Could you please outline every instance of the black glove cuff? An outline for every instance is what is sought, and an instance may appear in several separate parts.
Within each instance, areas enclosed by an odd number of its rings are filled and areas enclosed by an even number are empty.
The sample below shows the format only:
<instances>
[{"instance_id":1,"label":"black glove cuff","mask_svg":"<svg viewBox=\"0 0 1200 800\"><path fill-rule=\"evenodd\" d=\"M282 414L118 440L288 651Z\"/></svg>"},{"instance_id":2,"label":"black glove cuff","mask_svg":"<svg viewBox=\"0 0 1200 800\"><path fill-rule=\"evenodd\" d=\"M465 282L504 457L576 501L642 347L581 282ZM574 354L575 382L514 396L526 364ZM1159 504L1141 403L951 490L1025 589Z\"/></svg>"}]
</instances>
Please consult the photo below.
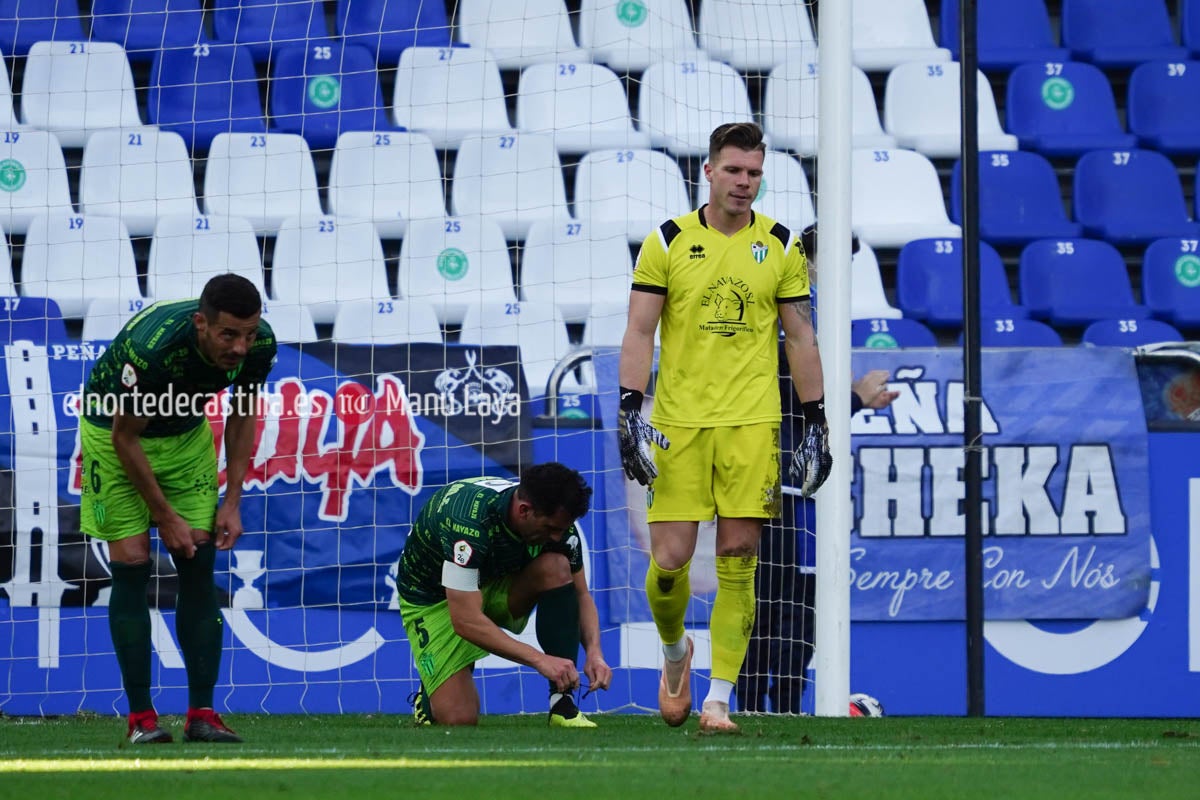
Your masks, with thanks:
<instances>
[{"instance_id":1,"label":"black glove cuff","mask_svg":"<svg viewBox=\"0 0 1200 800\"><path fill-rule=\"evenodd\" d=\"M822 425L826 424L826 419L824 407L824 399L823 396L819 400L806 402L802 403L802 411L805 425Z\"/></svg>"},{"instance_id":2,"label":"black glove cuff","mask_svg":"<svg viewBox=\"0 0 1200 800\"><path fill-rule=\"evenodd\" d=\"M633 410L640 411L642 407L644 397L643 392L625 387L619 387L619 406L621 410L629 411Z\"/></svg>"}]
</instances>

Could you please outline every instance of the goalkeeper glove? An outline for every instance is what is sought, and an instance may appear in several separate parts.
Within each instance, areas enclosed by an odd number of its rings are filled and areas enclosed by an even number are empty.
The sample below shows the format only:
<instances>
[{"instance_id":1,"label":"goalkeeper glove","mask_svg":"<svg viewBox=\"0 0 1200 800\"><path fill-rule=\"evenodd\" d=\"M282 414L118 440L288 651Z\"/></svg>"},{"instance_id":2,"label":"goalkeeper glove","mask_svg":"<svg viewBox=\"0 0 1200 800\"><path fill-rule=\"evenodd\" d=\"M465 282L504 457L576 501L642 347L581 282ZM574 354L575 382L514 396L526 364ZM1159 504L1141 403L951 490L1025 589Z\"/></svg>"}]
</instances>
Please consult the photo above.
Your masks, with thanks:
<instances>
[{"instance_id":1,"label":"goalkeeper glove","mask_svg":"<svg viewBox=\"0 0 1200 800\"><path fill-rule=\"evenodd\" d=\"M801 439L795 450L789 472L799 487L801 495L806 498L810 497L821 487L828 477L832 466L832 456L829 451L828 430L824 412L824 398L802 404L804 418Z\"/></svg>"},{"instance_id":2,"label":"goalkeeper glove","mask_svg":"<svg viewBox=\"0 0 1200 800\"><path fill-rule=\"evenodd\" d=\"M665 436L648 422L641 414L643 392L621 387L618 421L618 433L620 457L626 476L644 486L651 486L658 473L652 459L650 445L654 443L664 450L669 449L669 442Z\"/></svg>"}]
</instances>

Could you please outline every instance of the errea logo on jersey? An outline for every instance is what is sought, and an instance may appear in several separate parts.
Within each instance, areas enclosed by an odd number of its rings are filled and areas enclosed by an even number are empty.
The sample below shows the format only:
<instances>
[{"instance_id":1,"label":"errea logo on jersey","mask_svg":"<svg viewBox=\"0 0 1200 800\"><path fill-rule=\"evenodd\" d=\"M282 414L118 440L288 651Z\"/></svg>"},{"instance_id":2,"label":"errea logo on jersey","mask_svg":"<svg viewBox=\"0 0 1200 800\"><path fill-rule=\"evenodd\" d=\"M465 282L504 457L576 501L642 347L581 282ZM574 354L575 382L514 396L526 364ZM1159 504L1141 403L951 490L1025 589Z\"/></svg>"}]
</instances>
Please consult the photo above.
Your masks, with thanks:
<instances>
[{"instance_id":1,"label":"errea logo on jersey","mask_svg":"<svg viewBox=\"0 0 1200 800\"><path fill-rule=\"evenodd\" d=\"M125 363L122 370L121 377L121 383L127 388L133 388L137 383L137 374L133 365L129 363Z\"/></svg>"},{"instance_id":2,"label":"errea logo on jersey","mask_svg":"<svg viewBox=\"0 0 1200 800\"><path fill-rule=\"evenodd\" d=\"M453 550L453 559L455 563L461 566L467 566L473 553L471 546L464 540L459 540L454 543Z\"/></svg>"}]
</instances>

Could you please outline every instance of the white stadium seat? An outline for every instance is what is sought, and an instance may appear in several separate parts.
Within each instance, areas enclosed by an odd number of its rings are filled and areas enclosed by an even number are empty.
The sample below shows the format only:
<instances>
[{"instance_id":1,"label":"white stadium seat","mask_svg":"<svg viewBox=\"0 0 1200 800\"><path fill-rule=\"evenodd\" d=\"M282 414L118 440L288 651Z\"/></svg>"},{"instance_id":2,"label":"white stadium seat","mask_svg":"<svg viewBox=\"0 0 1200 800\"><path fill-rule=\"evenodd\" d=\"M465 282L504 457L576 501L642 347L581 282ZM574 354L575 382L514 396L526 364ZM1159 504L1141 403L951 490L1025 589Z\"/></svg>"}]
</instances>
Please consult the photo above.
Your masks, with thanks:
<instances>
[{"instance_id":1,"label":"white stadium seat","mask_svg":"<svg viewBox=\"0 0 1200 800\"><path fill-rule=\"evenodd\" d=\"M662 222L689 212L690 204L685 180L677 162L667 154L651 150L597 150L585 155L578 166L575 189L575 215L579 220L597 223L611 222L624 226L629 242L639 242Z\"/></svg>"},{"instance_id":2,"label":"white stadium seat","mask_svg":"<svg viewBox=\"0 0 1200 800\"><path fill-rule=\"evenodd\" d=\"M86 341L109 341L116 337L123 326L138 313L155 302L152 298L144 298L139 295L135 297L124 298L99 297L90 302L85 314L82 327L81 338Z\"/></svg>"},{"instance_id":3,"label":"white stadium seat","mask_svg":"<svg viewBox=\"0 0 1200 800\"><path fill-rule=\"evenodd\" d=\"M704 0L700 7L699 22L699 44L710 58L728 63L740 70L765 72L783 61L789 51L812 45L814 37L807 4L793 0Z\"/></svg>"},{"instance_id":4,"label":"white stadium seat","mask_svg":"<svg viewBox=\"0 0 1200 800\"><path fill-rule=\"evenodd\" d=\"M902 311L890 305L887 299L877 257L874 251L868 244L860 242L858 251L852 256L850 277L851 295L851 319L869 319L873 318L894 319L904 316Z\"/></svg>"},{"instance_id":5,"label":"white stadium seat","mask_svg":"<svg viewBox=\"0 0 1200 800\"><path fill-rule=\"evenodd\" d=\"M11 257L8 240L1 231L0 233L0 297L5 297L18 296L13 279Z\"/></svg>"},{"instance_id":6,"label":"white stadium seat","mask_svg":"<svg viewBox=\"0 0 1200 800\"><path fill-rule=\"evenodd\" d=\"M464 316L459 342L465 344L496 345L514 345L519 347L522 366L531 397L545 395L547 381L557 363L572 350L565 321L552 303L523 302L519 303L483 303L469 306Z\"/></svg>"},{"instance_id":7,"label":"white stadium seat","mask_svg":"<svg viewBox=\"0 0 1200 800\"><path fill-rule=\"evenodd\" d=\"M764 130L774 147L794 151L804 156L814 156L817 151L818 125L818 65L816 50L801 52L797 58L790 58L772 70L766 81L763 104ZM884 149L896 147L896 139L883 131L869 78L860 68L851 67L852 140L854 147Z\"/></svg>"},{"instance_id":8,"label":"white stadium seat","mask_svg":"<svg viewBox=\"0 0 1200 800\"><path fill-rule=\"evenodd\" d=\"M651 64L666 61L694 61L706 58L696 44L691 15L686 0L660 0L634 3L623 0L582 0L580 16L580 44L591 52L593 61L604 63L618 72L646 70Z\"/></svg>"},{"instance_id":9,"label":"white stadium seat","mask_svg":"<svg viewBox=\"0 0 1200 800\"><path fill-rule=\"evenodd\" d=\"M582 62L534 65L524 70L520 78L516 106L517 126L522 132L552 135L557 150L564 153L581 153L597 149L627 147L649 147L650 138L646 133L635 130L630 114L627 96L619 78L610 70L600 65Z\"/></svg>"},{"instance_id":10,"label":"white stadium seat","mask_svg":"<svg viewBox=\"0 0 1200 800\"><path fill-rule=\"evenodd\" d=\"M556 304L568 322L585 322L592 303L620 303L628 301L632 272L632 260L624 224L611 223L573 222L539 222L532 225L525 241L521 265L520 286L522 301Z\"/></svg>"},{"instance_id":11,"label":"white stadium seat","mask_svg":"<svg viewBox=\"0 0 1200 800\"><path fill-rule=\"evenodd\" d=\"M408 301L402 300L350 301L340 306L332 330L332 341L350 344L370 344L443 343L441 327L437 315L429 304L423 301Z\"/></svg>"},{"instance_id":12,"label":"white stadium seat","mask_svg":"<svg viewBox=\"0 0 1200 800\"><path fill-rule=\"evenodd\" d=\"M125 51L120 44L101 41L38 41L31 46L25 66L21 95L21 116L26 125L54 132L65 147L83 147L91 132L99 129L137 127L143 124L139 114L132 73Z\"/></svg>"},{"instance_id":13,"label":"white stadium seat","mask_svg":"<svg viewBox=\"0 0 1200 800\"><path fill-rule=\"evenodd\" d=\"M407 47L400 57L393 96L393 114L396 125L428 135L436 147L454 149L465 136L471 135L512 133L499 68L487 51L469 48Z\"/></svg>"},{"instance_id":14,"label":"white stadium seat","mask_svg":"<svg viewBox=\"0 0 1200 800\"><path fill-rule=\"evenodd\" d=\"M737 71L727 64L713 61L665 62L652 65L643 74L638 99L640 127L650 135L652 146L665 148L675 155L707 155L711 131L722 123L754 120L745 83Z\"/></svg>"},{"instance_id":15,"label":"white stadium seat","mask_svg":"<svg viewBox=\"0 0 1200 800\"><path fill-rule=\"evenodd\" d=\"M12 92L7 63L0 51L0 130L20 130L24 128L20 123L14 109Z\"/></svg>"},{"instance_id":16,"label":"white stadium seat","mask_svg":"<svg viewBox=\"0 0 1200 800\"><path fill-rule=\"evenodd\" d=\"M73 212L64 157L58 139L53 134L43 130L0 131L0 225L6 233L24 233L31 219L38 214Z\"/></svg>"},{"instance_id":17,"label":"white stadium seat","mask_svg":"<svg viewBox=\"0 0 1200 800\"><path fill-rule=\"evenodd\" d=\"M530 224L538 220L569 219L569 214L561 165L552 137L540 134L509 134L467 137L461 142L455 161L451 199L452 213L456 216L479 216L500 225L508 239L524 239Z\"/></svg>"},{"instance_id":18,"label":"white stadium seat","mask_svg":"<svg viewBox=\"0 0 1200 800\"><path fill-rule=\"evenodd\" d=\"M275 299L285 304L301 304L307 307L316 323L334 323L339 304L352 300L369 300L390 299L382 245L371 221L323 216L289 219L284 221L277 235L272 263L272 283Z\"/></svg>"},{"instance_id":19,"label":"white stadium seat","mask_svg":"<svg viewBox=\"0 0 1200 800\"><path fill-rule=\"evenodd\" d=\"M474 48L490 51L501 69L519 68L538 63L570 63L587 60L587 53L580 50L575 43L566 7L562 0L458 0L458 39Z\"/></svg>"},{"instance_id":20,"label":"white stadium seat","mask_svg":"<svg viewBox=\"0 0 1200 800\"><path fill-rule=\"evenodd\" d=\"M279 343L307 343L319 341L314 321L308 308L304 305L290 304L273 301L268 301L263 304L262 318L269 323Z\"/></svg>"},{"instance_id":21,"label":"white stadium seat","mask_svg":"<svg viewBox=\"0 0 1200 800\"><path fill-rule=\"evenodd\" d=\"M758 195L753 203L753 209L782 223L793 231L799 233L815 222L814 200L807 177L799 161L787 154L769 149L764 155L763 176ZM702 176L696 187L695 202L696 207L708 202L710 185Z\"/></svg>"},{"instance_id":22,"label":"white stadium seat","mask_svg":"<svg viewBox=\"0 0 1200 800\"><path fill-rule=\"evenodd\" d=\"M951 158L959 155L961 146L960 65L956 62L930 64L910 62L898 66L891 71L886 82L884 100L884 127L897 141L900 146L915 149L931 157ZM979 151L1018 149L1018 138L1002 131L991 85L982 71L977 71Z\"/></svg>"},{"instance_id":23,"label":"white stadium seat","mask_svg":"<svg viewBox=\"0 0 1200 800\"><path fill-rule=\"evenodd\" d=\"M150 250L146 284L148 295L160 300L168 300L199 297L206 282L216 275L230 272L242 275L251 281L265 298L262 264L254 229L245 218L210 216L173 216L160 218L156 226Z\"/></svg>"},{"instance_id":24,"label":"white stadium seat","mask_svg":"<svg viewBox=\"0 0 1200 800\"><path fill-rule=\"evenodd\" d=\"M69 214L60 212L52 215L40 215L32 220L27 230L22 261L22 294L29 296L48 297L56 301L64 318L83 318L90 302L101 297L122 300L140 297L136 264L129 235L118 218Z\"/></svg>"},{"instance_id":25,"label":"white stadium seat","mask_svg":"<svg viewBox=\"0 0 1200 800\"><path fill-rule=\"evenodd\" d=\"M264 134L242 133L221 133L212 140L205 170L204 201L206 214L239 217L249 220L259 235L274 235L285 218L317 216L323 214L318 193L315 170L309 146L300 134L272 133Z\"/></svg>"},{"instance_id":26,"label":"white stadium seat","mask_svg":"<svg viewBox=\"0 0 1200 800\"><path fill-rule=\"evenodd\" d=\"M443 183L435 148L428 136L418 133L357 131L342 133L338 138L333 156L329 182L329 206L334 215L372 220L383 238L401 238L404 234L408 220L418 218L441 218L446 216Z\"/></svg>"},{"instance_id":27,"label":"white stadium seat","mask_svg":"<svg viewBox=\"0 0 1200 800\"><path fill-rule=\"evenodd\" d=\"M925 0L852 0L852 42L854 63L863 70L876 71L888 70L904 62L917 61L930 63L950 61L951 51L935 46Z\"/></svg>"},{"instance_id":28,"label":"white stadium seat","mask_svg":"<svg viewBox=\"0 0 1200 800\"><path fill-rule=\"evenodd\" d=\"M195 216L199 214L196 201L191 160L184 139L177 133L145 127L133 129L97 131L90 136L84 150L80 175L80 206L84 214L119 217L132 236L150 236L159 217L174 215Z\"/></svg>"},{"instance_id":29,"label":"white stadium seat","mask_svg":"<svg viewBox=\"0 0 1200 800\"><path fill-rule=\"evenodd\" d=\"M852 154L851 178L852 190L852 228L861 240L878 247L900 247L913 239L943 237L954 238L961 236L961 228L949 221L939 179L933 165L925 156L910 150L856 150Z\"/></svg>"},{"instance_id":30,"label":"white stadium seat","mask_svg":"<svg viewBox=\"0 0 1200 800\"><path fill-rule=\"evenodd\" d=\"M504 233L498 224L477 218L448 217L435 220L416 220L411 223L401 249L399 265L398 292L402 299L432 307L444 323L459 324L468 305L487 302L515 302L511 263Z\"/></svg>"},{"instance_id":31,"label":"white stadium seat","mask_svg":"<svg viewBox=\"0 0 1200 800\"><path fill-rule=\"evenodd\" d=\"M583 335L583 345L591 347L621 347L627 324L628 312L628 301L621 303L594 303L589 312ZM657 347L660 343L660 326L655 331L654 341Z\"/></svg>"}]
</instances>

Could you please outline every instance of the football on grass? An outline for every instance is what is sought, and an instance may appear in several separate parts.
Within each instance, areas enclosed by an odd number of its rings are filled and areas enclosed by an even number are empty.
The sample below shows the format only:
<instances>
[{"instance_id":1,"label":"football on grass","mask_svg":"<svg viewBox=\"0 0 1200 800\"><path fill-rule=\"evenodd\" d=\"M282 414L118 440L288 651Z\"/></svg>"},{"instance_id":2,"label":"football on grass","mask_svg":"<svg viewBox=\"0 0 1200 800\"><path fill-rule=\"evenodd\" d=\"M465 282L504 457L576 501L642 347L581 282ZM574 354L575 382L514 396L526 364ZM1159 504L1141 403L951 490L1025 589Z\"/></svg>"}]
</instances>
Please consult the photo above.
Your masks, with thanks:
<instances>
[{"instance_id":1,"label":"football on grass","mask_svg":"<svg viewBox=\"0 0 1200 800\"><path fill-rule=\"evenodd\" d=\"M881 703L875 698L869 695L862 693L856 693L849 696L849 715L852 717L880 717L884 716L884 709Z\"/></svg>"}]
</instances>

